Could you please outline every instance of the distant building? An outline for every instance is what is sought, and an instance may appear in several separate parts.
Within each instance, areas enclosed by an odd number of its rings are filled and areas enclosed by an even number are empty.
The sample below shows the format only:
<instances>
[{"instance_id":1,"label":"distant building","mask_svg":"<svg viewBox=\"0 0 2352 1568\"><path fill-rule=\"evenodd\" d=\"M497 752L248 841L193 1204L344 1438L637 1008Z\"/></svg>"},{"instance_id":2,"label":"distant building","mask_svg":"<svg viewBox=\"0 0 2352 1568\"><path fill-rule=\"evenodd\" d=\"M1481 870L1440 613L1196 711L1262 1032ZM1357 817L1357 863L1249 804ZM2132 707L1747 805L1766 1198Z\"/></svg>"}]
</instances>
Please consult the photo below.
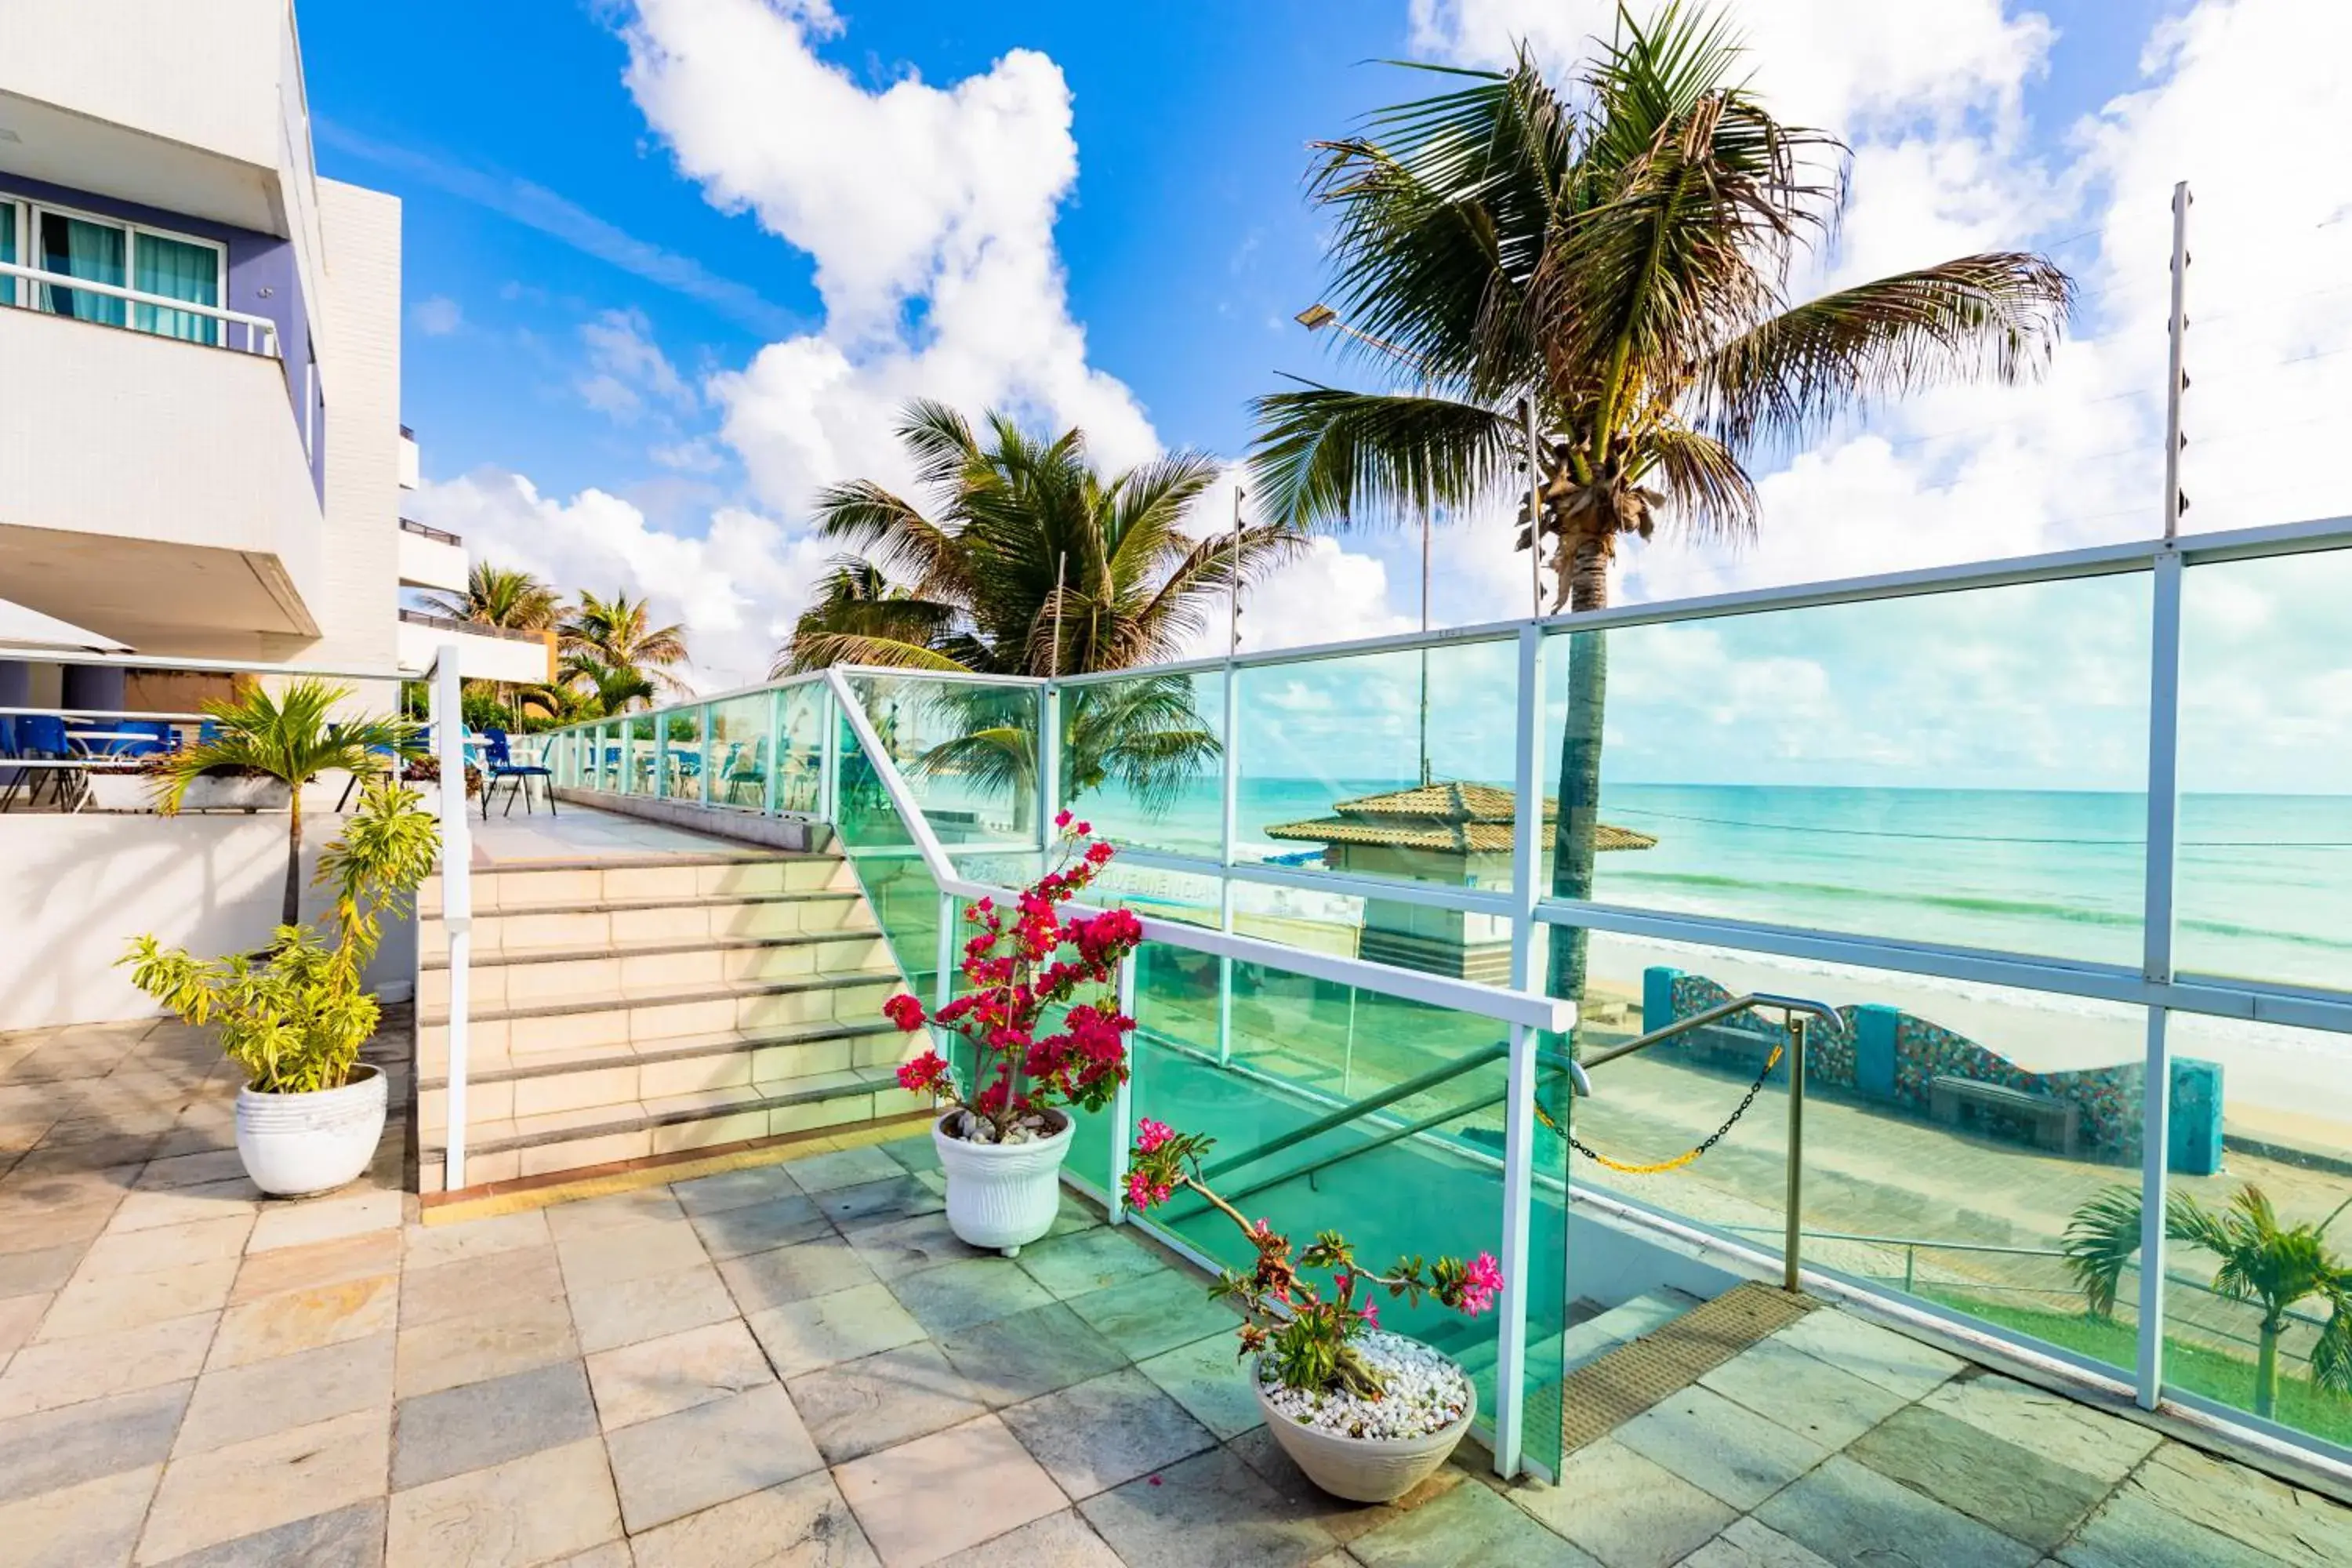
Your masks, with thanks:
<instances>
[{"instance_id":1,"label":"distant building","mask_svg":"<svg viewBox=\"0 0 2352 1568\"><path fill-rule=\"evenodd\" d=\"M1507 889L1510 886L1516 812L1511 791L1481 784L1441 782L1335 804L1332 816L1271 826L1265 835L1278 840L1321 844L1325 867L1335 871L1459 887ZM1367 900L1359 953L1368 960L1498 984L1509 982L1509 922L1496 917L1370 898ZM1597 828L1601 851L1647 849L1657 842L1651 836L1603 824ZM1542 817L1548 827L1557 820L1557 801L1545 799Z\"/></svg>"}]
</instances>

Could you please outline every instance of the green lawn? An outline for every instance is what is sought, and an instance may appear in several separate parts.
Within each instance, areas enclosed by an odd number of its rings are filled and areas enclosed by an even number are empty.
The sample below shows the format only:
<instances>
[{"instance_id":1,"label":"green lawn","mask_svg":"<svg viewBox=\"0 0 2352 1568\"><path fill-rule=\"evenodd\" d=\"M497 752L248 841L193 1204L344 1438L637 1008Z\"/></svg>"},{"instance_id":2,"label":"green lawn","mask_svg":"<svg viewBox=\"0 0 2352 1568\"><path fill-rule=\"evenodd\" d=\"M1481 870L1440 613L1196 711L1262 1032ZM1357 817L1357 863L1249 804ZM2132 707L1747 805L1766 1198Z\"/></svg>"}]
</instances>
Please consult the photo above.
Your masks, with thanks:
<instances>
[{"instance_id":1,"label":"green lawn","mask_svg":"<svg viewBox=\"0 0 2352 1568\"><path fill-rule=\"evenodd\" d=\"M1947 1305L1997 1324L2119 1367L2130 1368L2137 1361L2137 1333L2131 1326L2118 1321L1989 1302L1956 1293L1925 1292ZM2168 1337L2165 1356L2166 1384L2241 1409L2251 1409L2253 1385L2252 1356L2242 1357ZM2340 1444L2352 1446L2352 1399L2319 1389L2291 1374L2283 1363L2275 1419L2284 1426Z\"/></svg>"}]
</instances>

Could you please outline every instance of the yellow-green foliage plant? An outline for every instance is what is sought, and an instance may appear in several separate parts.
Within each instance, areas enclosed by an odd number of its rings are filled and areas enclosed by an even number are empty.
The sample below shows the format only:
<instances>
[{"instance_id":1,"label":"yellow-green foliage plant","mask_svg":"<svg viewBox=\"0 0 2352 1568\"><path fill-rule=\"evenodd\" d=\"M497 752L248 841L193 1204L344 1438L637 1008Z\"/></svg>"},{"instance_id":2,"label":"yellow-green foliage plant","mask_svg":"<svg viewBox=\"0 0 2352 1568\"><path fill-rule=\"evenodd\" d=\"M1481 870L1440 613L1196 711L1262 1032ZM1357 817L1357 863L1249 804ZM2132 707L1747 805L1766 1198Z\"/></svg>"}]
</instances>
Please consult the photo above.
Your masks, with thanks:
<instances>
[{"instance_id":1,"label":"yellow-green foliage plant","mask_svg":"<svg viewBox=\"0 0 2352 1568\"><path fill-rule=\"evenodd\" d=\"M250 1089L260 1093L298 1093L341 1088L349 1081L362 1048L378 1026L379 1005L362 986L362 976L378 944L384 917L404 915L437 854L439 826L415 793L386 779L370 783L342 836L322 852L315 880L336 892L322 931L294 923L278 924L266 952L204 960L182 949L164 950L152 933L136 937L121 963L131 964L133 984L190 1025L217 1026L222 1050L245 1069Z\"/></svg>"}]
</instances>

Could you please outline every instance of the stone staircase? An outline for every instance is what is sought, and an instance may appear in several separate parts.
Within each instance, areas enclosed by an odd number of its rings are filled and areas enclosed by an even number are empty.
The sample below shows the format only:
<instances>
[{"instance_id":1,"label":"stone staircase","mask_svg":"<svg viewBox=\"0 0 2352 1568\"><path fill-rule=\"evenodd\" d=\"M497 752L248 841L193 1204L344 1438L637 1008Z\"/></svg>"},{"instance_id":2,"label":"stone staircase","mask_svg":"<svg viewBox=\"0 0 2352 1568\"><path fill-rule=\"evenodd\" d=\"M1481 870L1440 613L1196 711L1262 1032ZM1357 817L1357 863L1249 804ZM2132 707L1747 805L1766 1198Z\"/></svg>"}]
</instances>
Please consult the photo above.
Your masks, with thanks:
<instances>
[{"instance_id":1,"label":"stone staircase","mask_svg":"<svg viewBox=\"0 0 2352 1568\"><path fill-rule=\"evenodd\" d=\"M910 1040L880 1016L880 1004L903 983L847 863L835 855L745 849L474 868L467 1186L573 1171L923 1111L929 1100L898 1089L892 1077ZM447 1118L449 946L437 875L420 890L416 1109L421 1192L444 1191Z\"/></svg>"}]
</instances>

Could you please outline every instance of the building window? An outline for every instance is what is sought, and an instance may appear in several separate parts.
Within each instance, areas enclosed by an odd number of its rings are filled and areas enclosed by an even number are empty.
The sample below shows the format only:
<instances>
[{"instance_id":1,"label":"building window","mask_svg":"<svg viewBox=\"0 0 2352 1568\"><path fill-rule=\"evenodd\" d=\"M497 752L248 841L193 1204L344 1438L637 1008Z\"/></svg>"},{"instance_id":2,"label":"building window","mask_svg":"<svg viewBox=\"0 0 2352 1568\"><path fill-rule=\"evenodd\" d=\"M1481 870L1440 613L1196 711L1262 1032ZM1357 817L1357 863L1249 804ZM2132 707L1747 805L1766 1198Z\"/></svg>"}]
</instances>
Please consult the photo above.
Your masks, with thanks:
<instances>
[{"instance_id":1,"label":"building window","mask_svg":"<svg viewBox=\"0 0 2352 1568\"><path fill-rule=\"evenodd\" d=\"M225 290L226 250L217 244L26 202L0 199L0 262L25 265L46 272L208 307L220 307ZM0 302L34 307L48 312L206 344L219 344L223 324L217 318L67 285L8 278Z\"/></svg>"}]
</instances>

